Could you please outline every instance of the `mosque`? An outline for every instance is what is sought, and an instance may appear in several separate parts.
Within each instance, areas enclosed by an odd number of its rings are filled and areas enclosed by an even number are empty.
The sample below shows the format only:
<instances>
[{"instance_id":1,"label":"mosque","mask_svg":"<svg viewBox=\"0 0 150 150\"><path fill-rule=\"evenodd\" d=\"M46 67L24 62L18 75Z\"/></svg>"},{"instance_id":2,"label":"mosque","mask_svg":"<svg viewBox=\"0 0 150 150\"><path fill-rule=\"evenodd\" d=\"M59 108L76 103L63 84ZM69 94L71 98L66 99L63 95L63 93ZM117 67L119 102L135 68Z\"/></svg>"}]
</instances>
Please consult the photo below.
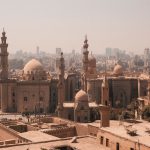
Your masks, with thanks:
<instances>
[{"instance_id":1,"label":"mosque","mask_svg":"<svg viewBox=\"0 0 150 150\"><path fill-rule=\"evenodd\" d=\"M114 109L121 109L125 108L130 104L132 100L138 97L139 90L141 96L144 96L147 86L147 82L144 80L139 80L137 76L135 77L129 77L125 75L122 67L120 62L117 63L112 73L106 71L102 75L96 71L96 60L92 53L89 55L88 46L89 48L87 37L85 39L83 47L83 68L80 73L73 71L69 72L65 71L65 61L62 52L59 59L58 70L58 78L54 78L48 73L46 71L43 66L38 60L34 59L30 60L24 67L20 76L16 78L9 78L8 59L9 52L7 51L8 45L6 41L7 38L4 30L2 33L0 48L0 69L1 67L0 76L0 105L2 112L23 113L23 112L38 113L57 113L59 117L66 118L71 120L75 120L79 122L87 122L98 119L99 115L98 111L100 104L110 107Z\"/></svg>"}]
</instances>

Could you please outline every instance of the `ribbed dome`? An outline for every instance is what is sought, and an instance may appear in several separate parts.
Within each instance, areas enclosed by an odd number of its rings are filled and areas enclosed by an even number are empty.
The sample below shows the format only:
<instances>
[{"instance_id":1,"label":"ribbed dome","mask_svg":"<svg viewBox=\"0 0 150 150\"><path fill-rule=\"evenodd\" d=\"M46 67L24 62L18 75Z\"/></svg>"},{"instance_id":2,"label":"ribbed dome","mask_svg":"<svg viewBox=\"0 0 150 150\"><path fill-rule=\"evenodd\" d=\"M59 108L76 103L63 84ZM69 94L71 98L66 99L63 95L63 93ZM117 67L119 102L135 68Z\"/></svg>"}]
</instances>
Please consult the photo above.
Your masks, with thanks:
<instances>
[{"instance_id":1,"label":"ribbed dome","mask_svg":"<svg viewBox=\"0 0 150 150\"><path fill-rule=\"evenodd\" d=\"M77 101L88 102L88 95L85 91L81 90L78 92L77 93L75 97L75 101Z\"/></svg>"},{"instance_id":2,"label":"ribbed dome","mask_svg":"<svg viewBox=\"0 0 150 150\"><path fill-rule=\"evenodd\" d=\"M29 72L30 73L36 71L43 71L43 67L41 63L37 60L35 59L33 59L29 61L24 67L24 69L23 69L25 74L27 74Z\"/></svg>"},{"instance_id":3,"label":"ribbed dome","mask_svg":"<svg viewBox=\"0 0 150 150\"><path fill-rule=\"evenodd\" d=\"M117 64L114 68L113 74L116 75L123 75L123 69L121 65Z\"/></svg>"},{"instance_id":4,"label":"ribbed dome","mask_svg":"<svg viewBox=\"0 0 150 150\"><path fill-rule=\"evenodd\" d=\"M89 67L96 67L96 58L91 54L88 59L89 61Z\"/></svg>"}]
</instances>

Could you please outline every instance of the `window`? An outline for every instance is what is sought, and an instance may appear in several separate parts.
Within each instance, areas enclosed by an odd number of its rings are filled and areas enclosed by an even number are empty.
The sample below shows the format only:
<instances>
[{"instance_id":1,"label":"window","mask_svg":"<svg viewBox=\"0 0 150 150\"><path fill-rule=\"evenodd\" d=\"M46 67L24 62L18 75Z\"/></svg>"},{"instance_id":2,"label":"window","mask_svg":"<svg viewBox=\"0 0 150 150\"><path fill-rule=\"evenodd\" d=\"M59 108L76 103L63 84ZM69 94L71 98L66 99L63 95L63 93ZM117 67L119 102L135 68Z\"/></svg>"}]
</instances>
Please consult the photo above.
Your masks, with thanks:
<instances>
[{"instance_id":1,"label":"window","mask_svg":"<svg viewBox=\"0 0 150 150\"><path fill-rule=\"evenodd\" d=\"M109 139L106 138L106 147L109 147Z\"/></svg>"},{"instance_id":2,"label":"window","mask_svg":"<svg viewBox=\"0 0 150 150\"><path fill-rule=\"evenodd\" d=\"M68 119L71 120L71 114L68 114Z\"/></svg>"},{"instance_id":3,"label":"window","mask_svg":"<svg viewBox=\"0 0 150 150\"><path fill-rule=\"evenodd\" d=\"M81 110L84 110L84 108L85 107L81 106Z\"/></svg>"},{"instance_id":4,"label":"window","mask_svg":"<svg viewBox=\"0 0 150 150\"><path fill-rule=\"evenodd\" d=\"M12 96L15 96L15 94L16 93L12 92Z\"/></svg>"},{"instance_id":5,"label":"window","mask_svg":"<svg viewBox=\"0 0 150 150\"><path fill-rule=\"evenodd\" d=\"M86 122L88 120L87 116L85 116L84 119Z\"/></svg>"},{"instance_id":6,"label":"window","mask_svg":"<svg viewBox=\"0 0 150 150\"><path fill-rule=\"evenodd\" d=\"M120 150L120 148L119 143L116 143L116 150Z\"/></svg>"},{"instance_id":7,"label":"window","mask_svg":"<svg viewBox=\"0 0 150 150\"><path fill-rule=\"evenodd\" d=\"M78 115L77 120L79 123L80 121L80 117Z\"/></svg>"},{"instance_id":8,"label":"window","mask_svg":"<svg viewBox=\"0 0 150 150\"><path fill-rule=\"evenodd\" d=\"M25 103L28 99L27 97L24 97L24 98Z\"/></svg>"},{"instance_id":9,"label":"window","mask_svg":"<svg viewBox=\"0 0 150 150\"><path fill-rule=\"evenodd\" d=\"M104 137L102 135L100 139L100 144L103 144Z\"/></svg>"},{"instance_id":10,"label":"window","mask_svg":"<svg viewBox=\"0 0 150 150\"><path fill-rule=\"evenodd\" d=\"M43 97L40 97L40 101L43 101Z\"/></svg>"}]
</instances>

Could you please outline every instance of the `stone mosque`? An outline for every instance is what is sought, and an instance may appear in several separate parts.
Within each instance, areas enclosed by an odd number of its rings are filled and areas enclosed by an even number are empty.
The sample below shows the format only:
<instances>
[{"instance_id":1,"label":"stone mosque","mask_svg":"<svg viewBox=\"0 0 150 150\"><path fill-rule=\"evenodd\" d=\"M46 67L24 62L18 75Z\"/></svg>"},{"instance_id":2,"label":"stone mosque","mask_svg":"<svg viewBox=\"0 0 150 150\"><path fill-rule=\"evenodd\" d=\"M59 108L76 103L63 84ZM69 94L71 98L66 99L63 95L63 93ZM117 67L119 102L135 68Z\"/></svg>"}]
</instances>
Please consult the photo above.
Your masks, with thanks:
<instances>
[{"instance_id":1,"label":"stone mosque","mask_svg":"<svg viewBox=\"0 0 150 150\"><path fill-rule=\"evenodd\" d=\"M113 72L109 72L105 71L105 73L101 74L96 71L96 60L92 53L89 54L88 46L89 48L87 37L85 39L83 46L83 68L80 73L74 71L70 72L65 71L65 61L62 52L59 60L58 71L58 78L54 78L48 73L46 71L43 66L38 60L34 59L30 60L24 67L22 70L22 74L16 78L10 78L9 76L8 61L9 52L7 51L8 45L6 41L7 38L4 30L2 33L0 48L0 70L1 68L0 77L0 105L2 112L22 113L26 112L35 113L57 113L59 117L65 118L76 121L81 122L87 122L96 120L99 116L98 110L100 104L111 107L111 109L124 109L131 103L133 99L136 99L140 96L146 96L147 81L145 79L141 79L137 76L128 76L124 73L120 60L116 65Z\"/></svg>"}]
</instances>

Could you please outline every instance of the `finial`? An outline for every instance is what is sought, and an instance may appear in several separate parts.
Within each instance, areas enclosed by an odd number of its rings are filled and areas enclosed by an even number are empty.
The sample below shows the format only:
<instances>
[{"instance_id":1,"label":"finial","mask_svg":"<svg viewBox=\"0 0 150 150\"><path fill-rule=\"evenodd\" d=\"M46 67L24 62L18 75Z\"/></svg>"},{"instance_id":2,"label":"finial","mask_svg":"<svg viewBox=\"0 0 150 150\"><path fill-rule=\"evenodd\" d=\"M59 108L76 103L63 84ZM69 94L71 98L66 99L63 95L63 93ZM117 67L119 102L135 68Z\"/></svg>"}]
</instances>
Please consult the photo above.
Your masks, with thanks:
<instances>
[{"instance_id":1,"label":"finial","mask_svg":"<svg viewBox=\"0 0 150 150\"><path fill-rule=\"evenodd\" d=\"M63 52L61 52L61 59L63 56Z\"/></svg>"},{"instance_id":2,"label":"finial","mask_svg":"<svg viewBox=\"0 0 150 150\"><path fill-rule=\"evenodd\" d=\"M87 33L85 36L85 40L87 40Z\"/></svg>"},{"instance_id":3,"label":"finial","mask_svg":"<svg viewBox=\"0 0 150 150\"><path fill-rule=\"evenodd\" d=\"M87 43L88 42L87 37L87 35L85 35L85 39L84 43Z\"/></svg>"},{"instance_id":4,"label":"finial","mask_svg":"<svg viewBox=\"0 0 150 150\"><path fill-rule=\"evenodd\" d=\"M3 31L2 34L4 38L5 35L5 31L3 26Z\"/></svg>"},{"instance_id":5,"label":"finial","mask_svg":"<svg viewBox=\"0 0 150 150\"><path fill-rule=\"evenodd\" d=\"M88 43L87 36L88 35L85 35L85 38L83 48L86 49L88 48L88 44L87 41Z\"/></svg>"}]
</instances>

